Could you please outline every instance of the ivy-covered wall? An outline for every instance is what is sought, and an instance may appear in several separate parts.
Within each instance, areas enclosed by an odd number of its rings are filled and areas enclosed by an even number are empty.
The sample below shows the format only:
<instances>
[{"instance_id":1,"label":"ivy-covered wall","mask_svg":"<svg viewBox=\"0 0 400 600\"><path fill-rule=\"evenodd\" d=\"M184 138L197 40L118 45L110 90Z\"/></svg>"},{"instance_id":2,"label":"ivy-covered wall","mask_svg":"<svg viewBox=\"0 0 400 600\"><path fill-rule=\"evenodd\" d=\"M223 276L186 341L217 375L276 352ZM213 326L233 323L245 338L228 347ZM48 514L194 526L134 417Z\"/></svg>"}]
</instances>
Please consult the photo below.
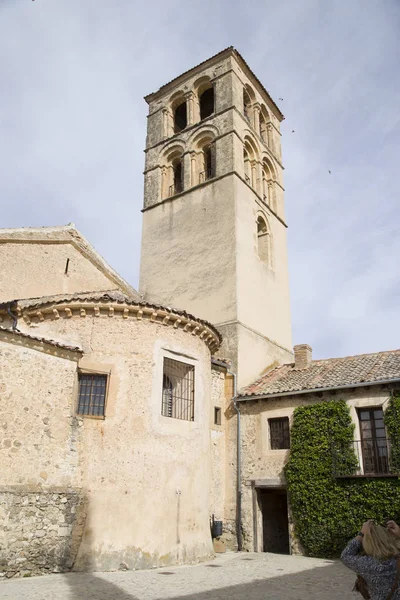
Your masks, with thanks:
<instances>
[{"instance_id":1,"label":"ivy-covered wall","mask_svg":"<svg viewBox=\"0 0 400 600\"><path fill-rule=\"evenodd\" d=\"M341 467L347 468L349 473L357 462L351 442L354 438L354 426L351 419L349 408L344 400L330 400L317 404L295 408L291 433L291 450L289 460L285 468L290 504L295 527L295 533L309 556L331 558L339 555L348 540L358 531L365 520L372 518L381 523L390 518L400 521L400 479L380 478L336 479L333 474L333 456L335 448L340 448L339 458ZM390 399L385 414L385 422L391 443L391 453L392 465L400 466L400 395Z\"/></svg>"}]
</instances>

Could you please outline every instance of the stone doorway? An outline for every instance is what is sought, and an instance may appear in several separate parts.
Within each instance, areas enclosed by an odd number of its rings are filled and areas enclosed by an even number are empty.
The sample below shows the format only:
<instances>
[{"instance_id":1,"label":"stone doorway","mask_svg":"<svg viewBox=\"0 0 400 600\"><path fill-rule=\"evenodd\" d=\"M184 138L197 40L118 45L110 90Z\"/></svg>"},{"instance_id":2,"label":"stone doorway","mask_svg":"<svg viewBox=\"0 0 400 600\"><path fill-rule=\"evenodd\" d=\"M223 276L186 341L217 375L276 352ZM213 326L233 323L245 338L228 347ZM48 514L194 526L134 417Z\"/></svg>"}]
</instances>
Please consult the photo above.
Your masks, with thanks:
<instances>
[{"instance_id":1,"label":"stone doorway","mask_svg":"<svg viewBox=\"0 0 400 600\"><path fill-rule=\"evenodd\" d=\"M288 515L287 491L283 488L278 489L274 488L261 488L257 490L258 496L258 502L262 516L262 551L283 554L290 554Z\"/></svg>"}]
</instances>

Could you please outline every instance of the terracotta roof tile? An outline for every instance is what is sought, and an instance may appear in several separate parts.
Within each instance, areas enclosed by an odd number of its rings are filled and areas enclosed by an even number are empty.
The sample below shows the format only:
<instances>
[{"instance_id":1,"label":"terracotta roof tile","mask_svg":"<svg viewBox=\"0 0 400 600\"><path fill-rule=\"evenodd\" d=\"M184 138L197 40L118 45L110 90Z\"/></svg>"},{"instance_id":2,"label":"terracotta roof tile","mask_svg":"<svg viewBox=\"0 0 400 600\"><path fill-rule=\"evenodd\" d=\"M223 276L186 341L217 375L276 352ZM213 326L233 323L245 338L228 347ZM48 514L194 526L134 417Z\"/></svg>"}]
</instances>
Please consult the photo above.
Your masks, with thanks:
<instances>
[{"instance_id":1,"label":"terracotta roof tile","mask_svg":"<svg viewBox=\"0 0 400 600\"><path fill-rule=\"evenodd\" d=\"M21 310L38 308L50 304L58 304L77 301L78 302L116 302L122 304L133 305L152 308L159 310L164 310L189 319L206 326L212 330L221 344L222 340L222 336L216 327L207 321L199 318L183 310L152 303L146 301L137 293L128 296L120 291L117 290L113 291L86 292L71 294L56 295L52 296L24 299L13 301Z\"/></svg>"},{"instance_id":2,"label":"terracotta roof tile","mask_svg":"<svg viewBox=\"0 0 400 600\"><path fill-rule=\"evenodd\" d=\"M84 351L80 347L68 345L58 342L54 340L35 336L21 332L17 330L8 329L4 327L0 326L0 332L2 332L13 335L19 337L29 339L41 343L49 345L74 352L78 352L82 353Z\"/></svg>"},{"instance_id":3,"label":"terracotta roof tile","mask_svg":"<svg viewBox=\"0 0 400 600\"><path fill-rule=\"evenodd\" d=\"M313 360L308 368L296 369L293 363L283 365L274 369L253 383L242 389L239 393L239 397L258 396L273 396L285 393L298 393L310 390L329 388L339 388L351 385L377 383L381 381L400 379L400 350L389 351L344 357L318 360Z\"/></svg>"}]
</instances>

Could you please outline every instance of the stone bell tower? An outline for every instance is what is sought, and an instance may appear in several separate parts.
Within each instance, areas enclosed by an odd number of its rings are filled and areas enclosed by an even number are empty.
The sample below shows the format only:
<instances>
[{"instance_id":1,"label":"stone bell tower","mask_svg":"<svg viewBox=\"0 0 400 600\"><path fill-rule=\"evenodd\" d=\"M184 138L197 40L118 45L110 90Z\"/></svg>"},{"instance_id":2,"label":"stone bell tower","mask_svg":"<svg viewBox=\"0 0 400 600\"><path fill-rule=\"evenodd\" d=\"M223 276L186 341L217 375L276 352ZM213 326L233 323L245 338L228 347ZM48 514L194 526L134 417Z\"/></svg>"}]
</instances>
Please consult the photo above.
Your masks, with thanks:
<instances>
[{"instance_id":1,"label":"stone bell tower","mask_svg":"<svg viewBox=\"0 0 400 600\"><path fill-rule=\"evenodd\" d=\"M146 152L140 290L149 301L182 309L211 322L221 331L224 339L220 355L231 359L238 374L238 386L251 383L271 365L292 360L286 235L280 137L281 112L239 53L233 48L228 48L176 78L145 98L149 106Z\"/></svg>"}]
</instances>

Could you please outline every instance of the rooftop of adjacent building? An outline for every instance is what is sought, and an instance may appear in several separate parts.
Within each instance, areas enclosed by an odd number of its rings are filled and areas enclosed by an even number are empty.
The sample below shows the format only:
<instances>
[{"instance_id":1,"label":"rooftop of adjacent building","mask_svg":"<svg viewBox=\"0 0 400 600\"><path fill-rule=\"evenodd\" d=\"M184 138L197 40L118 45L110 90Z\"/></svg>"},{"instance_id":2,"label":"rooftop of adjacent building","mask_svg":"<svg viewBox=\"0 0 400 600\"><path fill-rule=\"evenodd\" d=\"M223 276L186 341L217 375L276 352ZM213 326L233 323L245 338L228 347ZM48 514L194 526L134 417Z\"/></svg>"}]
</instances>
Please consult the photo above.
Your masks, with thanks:
<instances>
[{"instance_id":1,"label":"rooftop of adjacent building","mask_svg":"<svg viewBox=\"0 0 400 600\"><path fill-rule=\"evenodd\" d=\"M328 390L340 389L387 383L400 382L400 350L387 351L326 359L312 360L312 350L310 346L303 344L294 347L295 362L284 364L273 369L253 383L240 390L238 399L245 400L263 398L268 398Z\"/></svg>"}]
</instances>

